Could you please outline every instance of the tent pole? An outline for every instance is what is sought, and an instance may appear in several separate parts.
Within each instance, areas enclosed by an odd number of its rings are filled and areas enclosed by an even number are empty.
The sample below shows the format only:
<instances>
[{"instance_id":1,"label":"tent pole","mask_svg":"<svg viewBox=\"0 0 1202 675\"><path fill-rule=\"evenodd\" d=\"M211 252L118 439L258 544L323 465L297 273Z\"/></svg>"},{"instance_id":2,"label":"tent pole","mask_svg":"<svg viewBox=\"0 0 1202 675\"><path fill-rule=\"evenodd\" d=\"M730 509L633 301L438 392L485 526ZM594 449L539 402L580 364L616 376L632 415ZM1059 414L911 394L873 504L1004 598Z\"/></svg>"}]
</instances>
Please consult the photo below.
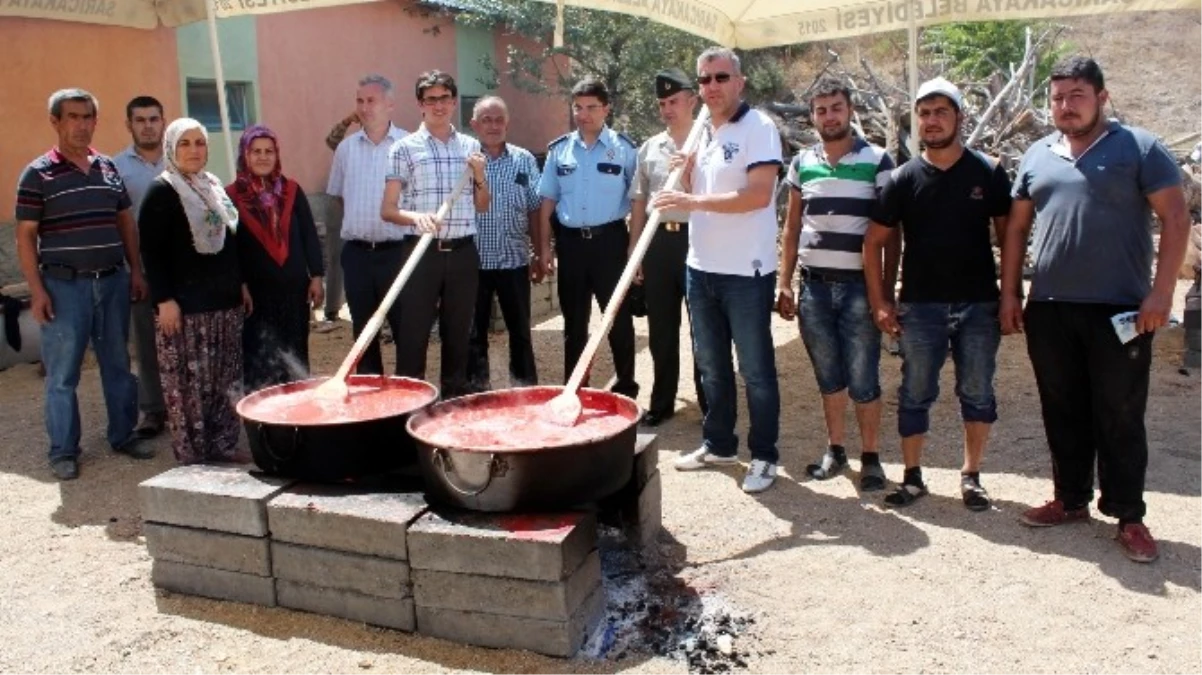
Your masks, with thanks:
<instances>
[{"instance_id":1,"label":"tent pole","mask_svg":"<svg viewBox=\"0 0 1202 675\"><path fill-rule=\"evenodd\" d=\"M914 103L919 85L918 52L918 28L915 14L912 7L909 13L908 30L908 73L910 85L911 100L910 105L910 135L908 144L911 157L916 157L919 152L919 137L917 116L914 110Z\"/></svg>"},{"instance_id":2,"label":"tent pole","mask_svg":"<svg viewBox=\"0 0 1202 675\"><path fill-rule=\"evenodd\" d=\"M220 116L227 158L228 180L233 181L236 176L236 168L228 106L226 87L219 44L215 11L215 0L206 0L205 3L211 52L214 66Z\"/></svg>"}]
</instances>

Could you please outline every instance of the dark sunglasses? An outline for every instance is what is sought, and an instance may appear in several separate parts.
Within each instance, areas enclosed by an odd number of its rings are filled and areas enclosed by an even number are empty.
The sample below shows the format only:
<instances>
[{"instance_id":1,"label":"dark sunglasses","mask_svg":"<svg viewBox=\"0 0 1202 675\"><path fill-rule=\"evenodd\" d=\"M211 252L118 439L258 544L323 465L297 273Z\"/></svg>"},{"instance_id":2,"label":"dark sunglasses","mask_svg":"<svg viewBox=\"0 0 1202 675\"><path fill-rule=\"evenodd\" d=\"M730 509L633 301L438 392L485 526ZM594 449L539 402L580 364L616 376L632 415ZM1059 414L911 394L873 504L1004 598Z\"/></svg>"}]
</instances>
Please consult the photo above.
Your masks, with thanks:
<instances>
[{"instance_id":1,"label":"dark sunglasses","mask_svg":"<svg viewBox=\"0 0 1202 675\"><path fill-rule=\"evenodd\" d=\"M711 83L711 81L715 81L721 84L729 81L732 77L730 73L721 72L713 75L701 75L696 78L697 83L700 85L707 85Z\"/></svg>"}]
</instances>

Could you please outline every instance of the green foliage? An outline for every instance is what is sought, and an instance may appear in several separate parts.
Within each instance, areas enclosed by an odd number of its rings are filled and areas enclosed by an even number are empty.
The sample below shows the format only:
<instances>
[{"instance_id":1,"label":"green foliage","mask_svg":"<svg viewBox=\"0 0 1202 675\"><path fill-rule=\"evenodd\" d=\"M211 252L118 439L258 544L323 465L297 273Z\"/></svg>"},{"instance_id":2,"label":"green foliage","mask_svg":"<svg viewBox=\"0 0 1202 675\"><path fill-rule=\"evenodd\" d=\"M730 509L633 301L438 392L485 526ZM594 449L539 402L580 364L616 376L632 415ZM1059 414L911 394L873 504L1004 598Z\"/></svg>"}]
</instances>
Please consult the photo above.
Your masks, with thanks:
<instances>
[{"instance_id":1,"label":"green foliage","mask_svg":"<svg viewBox=\"0 0 1202 675\"><path fill-rule=\"evenodd\" d=\"M1008 75L1012 64L1016 69L1023 59L1025 47L1025 31L1030 26L1034 39L1050 27L1047 23L1026 21L996 21L992 22L950 23L923 29L920 48L946 64L948 74L952 79L978 81L986 79L996 71ZM1067 45L1059 44L1043 51L1036 66L1035 78L1038 83L1048 76L1054 63L1066 52Z\"/></svg>"},{"instance_id":2,"label":"green foliage","mask_svg":"<svg viewBox=\"0 0 1202 675\"><path fill-rule=\"evenodd\" d=\"M687 73L695 73L695 59L709 44L704 39L651 21L622 14L566 7L564 11L564 47L553 48L555 5L531 0L454 0L443 5L455 8L454 21L463 25L499 30L528 38L531 48L509 47L505 64L490 64L493 72L525 91L545 95L566 105L569 92L577 80L590 75L606 82L611 98L611 125L640 141L661 130L654 93L654 74L661 69L675 67ZM753 102L769 99L785 90L785 77L775 50L740 55L749 78L747 97Z\"/></svg>"}]
</instances>

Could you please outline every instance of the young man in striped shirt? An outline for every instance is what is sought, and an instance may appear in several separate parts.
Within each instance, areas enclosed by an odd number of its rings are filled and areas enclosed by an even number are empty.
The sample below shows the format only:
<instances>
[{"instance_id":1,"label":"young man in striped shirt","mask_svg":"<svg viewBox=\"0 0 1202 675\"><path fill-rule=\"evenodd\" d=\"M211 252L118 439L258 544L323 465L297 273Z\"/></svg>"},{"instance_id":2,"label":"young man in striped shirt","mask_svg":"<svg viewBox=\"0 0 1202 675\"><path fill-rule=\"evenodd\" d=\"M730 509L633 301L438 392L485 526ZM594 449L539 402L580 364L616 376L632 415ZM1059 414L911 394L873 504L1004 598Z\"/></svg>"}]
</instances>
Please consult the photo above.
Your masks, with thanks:
<instances>
[{"instance_id":1,"label":"young man in striped shirt","mask_svg":"<svg viewBox=\"0 0 1202 675\"><path fill-rule=\"evenodd\" d=\"M862 443L860 488L867 491L883 489L886 482L877 451L881 414L879 377L880 333L874 325L866 292L862 250L870 209L894 165L886 152L851 133L851 93L841 82L825 77L812 88L809 101L813 123L823 142L800 151L790 165L786 179L791 188L784 232L777 295L777 310L786 320L798 316L800 332L822 395L828 447L820 459L807 467L807 474L818 480L832 478L846 466L845 415L849 397L854 403ZM900 248L896 235L884 254L885 286L893 287ZM794 299L791 279L800 259L802 281L799 302Z\"/></svg>"}]
</instances>

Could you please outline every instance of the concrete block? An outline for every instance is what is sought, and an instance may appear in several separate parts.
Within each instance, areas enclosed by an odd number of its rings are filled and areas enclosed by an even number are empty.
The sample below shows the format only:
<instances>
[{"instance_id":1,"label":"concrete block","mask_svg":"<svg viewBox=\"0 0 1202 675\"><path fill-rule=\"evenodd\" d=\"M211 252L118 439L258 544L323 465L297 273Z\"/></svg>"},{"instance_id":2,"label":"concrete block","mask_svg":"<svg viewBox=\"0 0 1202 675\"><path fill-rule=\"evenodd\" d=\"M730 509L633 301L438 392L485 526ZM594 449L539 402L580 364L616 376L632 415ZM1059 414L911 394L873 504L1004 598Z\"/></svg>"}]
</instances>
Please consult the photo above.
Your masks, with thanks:
<instances>
[{"instance_id":1,"label":"concrete block","mask_svg":"<svg viewBox=\"0 0 1202 675\"><path fill-rule=\"evenodd\" d=\"M320 587L276 578L276 593L278 605L284 607L410 632L415 630L416 623L413 598L379 598L351 591Z\"/></svg>"},{"instance_id":2,"label":"concrete block","mask_svg":"<svg viewBox=\"0 0 1202 675\"><path fill-rule=\"evenodd\" d=\"M642 490L638 499L637 516L633 523L626 528L628 539L633 543L637 543L640 548L647 549L653 545L662 527L662 486L660 473L656 471Z\"/></svg>"},{"instance_id":3,"label":"concrete block","mask_svg":"<svg viewBox=\"0 0 1202 675\"><path fill-rule=\"evenodd\" d=\"M156 559L267 577L271 576L271 564L268 538L248 536L154 523L144 523L143 528L149 554Z\"/></svg>"},{"instance_id":4,"label":"concrete block","mask_svg":"<svg viewBox=\"0 0 1202 675\"><path fill-rule=\"evenodd\" d=\"M175 468L142 482L139 486L143 520L147 521L262 537L268 534L265 503L293 482L287 479L253 475L247 469L227 466L191 465Z\"/></svg>"},{"instance_id":5,"label":"concrete block","mask_svg":"<svg viewBox=\"0 0 1202 675\"><path fill-rule=\"evenodd\" d=\"M410 564L416 569L546 581L561 581L578 568L588 554L596 548L596 519L591 513L569 512L545 515L428 511L410 526L408 533Z\"/></svg>"},{"instance_id":6,"label":"concrete block","mask_svg":"<svg viewBox=\"0 0 1202 675\"><path fill-rule=\"evenodd\" d=\"M247 574L157 559L152 564L152 582L154 586L177 593L275 607L276 600L274 583L272 577Z\"/></svg>"},{"instance_id":7,"label":"concrete block","mask_svg":"<svg viewBox=\"0 0 1202 675\"><path fill-rule=\"evenodd\" d=\"M634 469L632 473L632 479L636 490L641 490L658 470L658 439L656 434L637 434L634 461Z\"/></svg>"},{"instance_id":8,"label":"concrete block","mask_svg":"<svg viewBox=\"0 0 1202 675\"><path fill-rule=\"evenodd\" d=\"M272 541L271 545L272 571L276 578L329 588L352 591L371 596L399 599L412 596L408 563L401 561L352 553L327 550Z\"/></svg>"},{"instance_id":9,"label":"concrete block","mask_svg":"<svg viewBox=\"0 0 1202 675\"><path fill-rule=\"evenodd\" d=\"M565 622L601 584L601 568L598 551L592 551L578 569L565 580L552 582L463 574L416 569L412 571L414 601L417 606L516 616Z\"/></svg>"},{"instance_id":10,"label":"concrete block","mask_svg":"<svg viewBox=\"0 0 1202 675\"><path fill-rule=\"evenodd\" d=\"M573 656L604 615L606 599L603 587L598 587L568 621L553 621L532 618L418 606L416 612L418 634L486 647L522 649L551 656L567 658Z\"/></svg>"},{"instance_id":11,"label":"concrete block","mask_svg":"<svg viewBox=\"0 0 1202 675\"><path fill-rule=\"evenodd\" d=\"M298 484L275 496L267 505L268 522L272 540L401 560L407 559L406 529L427 507L421 494L372 492L343 486Z\"/></svg>"}]
</instances>

